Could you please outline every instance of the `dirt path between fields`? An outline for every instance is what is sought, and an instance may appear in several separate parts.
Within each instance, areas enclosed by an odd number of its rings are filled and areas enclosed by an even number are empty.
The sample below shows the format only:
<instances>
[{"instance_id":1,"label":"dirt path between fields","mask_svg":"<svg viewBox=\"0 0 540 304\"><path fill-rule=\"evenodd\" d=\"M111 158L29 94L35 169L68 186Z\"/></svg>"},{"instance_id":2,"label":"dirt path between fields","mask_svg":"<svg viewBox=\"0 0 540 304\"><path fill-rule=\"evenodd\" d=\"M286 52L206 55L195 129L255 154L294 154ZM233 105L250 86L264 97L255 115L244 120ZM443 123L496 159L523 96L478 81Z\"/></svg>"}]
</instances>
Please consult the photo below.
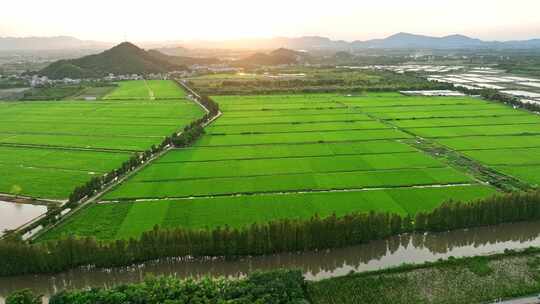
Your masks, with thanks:
<instances>
[{"instance_id":1,"label":"dirt path between fields","mask_svg":"<svg viewBox=\"0 0 540 304\"><path fill-rule=\"evenodd\" d=\"M155 100L155 95L153 91L148 84L146 80L144 80L145 85L148 91L150 101L151 100Z\"/></svg>"},{"instance_id":2,"label":"dirt path between fields","mask_svg":"<svg viewBox=\"0 0 540 304\"><path fill-rule=\"evenodd\" d=\"M478 183L456 183L454 184L440 184L420 185L408 186L386 187L374 187L352 188L340 189L302 190L278 191L259 192L247 193L232 193L212 195L196 196L173 197L155 198L135 198L123 201L124 200L118 200L100 201L99 204L103 204L127 202L143 202L177 200L209 199L216 198L250 196L286 195L318 193L332 193L355 192L362 192L386 190L399 189L419 189L442 188L477 186L483 185Z\"/></svg>"}]
</instances>

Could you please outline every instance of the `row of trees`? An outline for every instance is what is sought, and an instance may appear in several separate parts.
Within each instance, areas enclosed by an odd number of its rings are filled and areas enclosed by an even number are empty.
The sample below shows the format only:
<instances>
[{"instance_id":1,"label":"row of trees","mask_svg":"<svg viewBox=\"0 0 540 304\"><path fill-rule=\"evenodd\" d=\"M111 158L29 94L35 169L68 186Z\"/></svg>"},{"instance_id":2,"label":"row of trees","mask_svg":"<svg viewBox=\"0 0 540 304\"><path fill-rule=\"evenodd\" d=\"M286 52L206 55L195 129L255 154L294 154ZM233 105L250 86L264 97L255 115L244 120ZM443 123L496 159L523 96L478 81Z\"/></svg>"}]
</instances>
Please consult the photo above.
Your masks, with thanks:
<instances>
[{"instance_id":1,"label":"row of trees","mask_svg":"<svg viewBox=\"0 0 540 304\"><path fill-rule=\"evenodd\" d=\"M163 230L158 228L143 234L139 239L119 240L112 242L99 242L92 238L77 239L72 237L65 239L36 244L28 244L16 242L0 242L0 276L36 273L51 273L85 265L104 267L122 266L165 257L197 257L224 256L228 257L302 251L340 247L358 244L402 233L412 232L439 231L519 221L540 220L540 191L534 192L514 193L491 197L472 203L448 202L431 212L403 216L386 213L364 213L352 214L342 217L331 216L326 218L314 217L308 220L282 220L261 224L256 224L240 229L227 227L199 230L185 229Z\"/></svg>"},{"instance_id":2,"label":"row of trees","mask_svg":"<svg viewBox=\"0 0 540 304\"><path fill-rule=\"evenodd\" d=\"M540 112L540 105L532 103L525 103L521 102L520 98L515 97L504 94L494 89L479 89L473 90L465 88L458 87L457 89L462 92L469 95L479 95L485 99L490 100L506 103L521 108L526 109L531 111Z\"/></svg>"},{"instance_id":3,"label":"row of trees","mask_svg":"<svg viewBox=\"0 0 540 304\"><path fill-rule=\"evenodd\" d=\"M453 85L444 83L430 82L425 79L409 73L399 74L387 71L361 71L363 72L335 69L328 69L322 75L309 71L305 78L297 79L233 79L193 80L189 82L191 86L196 87L200 92L218 94L222 95L249 94L296 93L341 92L346 93L364 91L426 90L445 89L451 89Z\"/></svg>"}]
</instances>

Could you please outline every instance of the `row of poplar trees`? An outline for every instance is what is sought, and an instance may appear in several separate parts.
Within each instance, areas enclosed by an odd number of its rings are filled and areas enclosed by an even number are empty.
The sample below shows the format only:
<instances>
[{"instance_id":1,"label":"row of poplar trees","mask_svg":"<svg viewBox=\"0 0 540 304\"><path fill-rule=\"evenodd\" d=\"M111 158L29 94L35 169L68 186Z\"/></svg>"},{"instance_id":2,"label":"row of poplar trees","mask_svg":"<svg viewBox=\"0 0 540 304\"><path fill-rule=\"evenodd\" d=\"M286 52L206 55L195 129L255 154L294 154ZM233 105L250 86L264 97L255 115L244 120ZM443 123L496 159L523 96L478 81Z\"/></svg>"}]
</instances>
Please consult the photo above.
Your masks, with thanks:
<instances>
[{"instance_id":1,"label":"row of poplar trees","mask_svg":"<svg viewBox=\"0 0 540 304\"><path fill-rule=\"evenodd\" d=\"M122 266L165 257L212 257L219 256L232 257L333 248L358 244L402 233L432 231L441 231L495 224L540 219L540 191L534 191L496 196L470 203L448 202L429 213L419 213L414 216L404 216L386 213L359 213L341 217L331 216L326 218L314 217L308 220L281 220L263 224L256 224L240 229L225 227L201 230L182 229L164 230L158 228L143 234L139 239L119 240L111 242L99 242L92 238L79 239L72 237L60 240L34 244L15 242L0 242L0 276L36 273L51 273L85 265L100 267Z\"/></svg>"}]
</instances>

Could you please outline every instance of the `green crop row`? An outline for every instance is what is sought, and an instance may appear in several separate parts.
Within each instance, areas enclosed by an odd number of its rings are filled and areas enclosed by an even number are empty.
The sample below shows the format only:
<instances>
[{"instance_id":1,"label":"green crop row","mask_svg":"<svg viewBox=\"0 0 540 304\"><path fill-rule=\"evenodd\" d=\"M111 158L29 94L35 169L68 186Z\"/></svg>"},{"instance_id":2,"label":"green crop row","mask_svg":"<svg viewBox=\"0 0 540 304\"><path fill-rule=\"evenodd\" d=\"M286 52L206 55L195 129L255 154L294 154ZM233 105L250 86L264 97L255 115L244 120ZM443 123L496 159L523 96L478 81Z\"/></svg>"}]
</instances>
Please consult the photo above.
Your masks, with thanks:
<instances>
[{"instance_id":1,"label":"green crop row","mask_svg":"<svg viewBox=\"0 0 540 304\"><path fill-rule=\"evenodd\" d=\"M341 216L354 212L390 212L403 215L432 210L448 199L468 201L492 195L495 191L491 187L481 186L455 186L438 188L414 188L348 192L315 193L203 198L184 200L169 200L96 204L84 209L68 220L65 224L45 235L45 239L54 239L62 235L95 236L99 239L110 240L120 238L138 237L141 233L150 230L156 225L165 228L215 228L219 226L244 227L256 222L263 223L279 219L308 219L316 214L323 218L334 214Z\"/></svg>"},{"instance_id":2,"label":"green crop row","mask_svg":"<svg viewBox=\"0 0 540 304\"><path fill-rule=\"evenodd\" d=\"M329 173L316 173L288 174L246 177L215 178L192 180L181 180L140 182L130 181L121 185L115 190L106 195L104 199L156 198L202 196L227 195L242 193L249 193L324 190L333 189L348 189L415 186L441 184L472 183L472 179L466 175L451 168L428 168L426 169L407 169L387 171L364 171Z\"/></svg>"}]
</instances>

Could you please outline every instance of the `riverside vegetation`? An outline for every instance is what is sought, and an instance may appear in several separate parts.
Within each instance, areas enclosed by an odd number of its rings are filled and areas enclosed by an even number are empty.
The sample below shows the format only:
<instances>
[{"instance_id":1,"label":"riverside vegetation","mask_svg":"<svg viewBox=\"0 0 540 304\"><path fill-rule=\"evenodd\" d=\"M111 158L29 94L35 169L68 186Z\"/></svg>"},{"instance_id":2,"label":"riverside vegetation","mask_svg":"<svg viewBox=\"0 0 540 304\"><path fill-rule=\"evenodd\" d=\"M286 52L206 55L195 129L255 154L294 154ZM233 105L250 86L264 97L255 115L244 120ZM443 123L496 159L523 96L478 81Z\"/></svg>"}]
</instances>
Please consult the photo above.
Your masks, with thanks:
<instances>
[{"instance_id":1,"label":"riverside vegetation","mask_svg":"<svg viewBox=\"0 0 540 304\"><path fill-rule=\"evenodd\" d=\"M162 230L157 227L153 230L142 234L139 239L119 240L112 242L98 242L93 237L81 238L68 237L64 239L33 244L6 241L0 242L0 276L15 275L34 273L53 273L80 266L110 267L128 265L139 262L168 257L178 257L239 256L301 251L339 247L358 244L402 233L417 231L440 231L510 222L534 220L540 219L540 191L525 193L514 193L495 196L471 203L448 202L428 213L419 212L415 217L384 213L368 213L352 214L342 217L313 218L309 220L283 220L262 224L255 224L243 229L233 229L226 227L209 230L182 229Z\"/></svg>"},{"instance_id":2,"label":"riverside vegetation","mask_svg":"<svg viewBox=\"0 0 540 304\"><path fill-rule=\"evenodd\" d=\"M293 270L278 270L270 272L256 272L244 278L224 278L178 279L174 277L148 277L142 283L124 285L108 288L95 288L87 290L63 291L51 296L49 304L81 303L102 303L119 304L124 303L215 304L219 303L302 304L350 304L364 303L377 304L459 304L466 303L477 304L491 302L495 300L531 295L540 291L540 248L531 248L520 252L508 251L504 253L490 256L455 259L417 265L406 265L384 270L355 274L314 282L305 281L300 272ZM7 297L7 304L41 304L41 298L28 290L21 290Z\"/></svg>"}]
</instances>

